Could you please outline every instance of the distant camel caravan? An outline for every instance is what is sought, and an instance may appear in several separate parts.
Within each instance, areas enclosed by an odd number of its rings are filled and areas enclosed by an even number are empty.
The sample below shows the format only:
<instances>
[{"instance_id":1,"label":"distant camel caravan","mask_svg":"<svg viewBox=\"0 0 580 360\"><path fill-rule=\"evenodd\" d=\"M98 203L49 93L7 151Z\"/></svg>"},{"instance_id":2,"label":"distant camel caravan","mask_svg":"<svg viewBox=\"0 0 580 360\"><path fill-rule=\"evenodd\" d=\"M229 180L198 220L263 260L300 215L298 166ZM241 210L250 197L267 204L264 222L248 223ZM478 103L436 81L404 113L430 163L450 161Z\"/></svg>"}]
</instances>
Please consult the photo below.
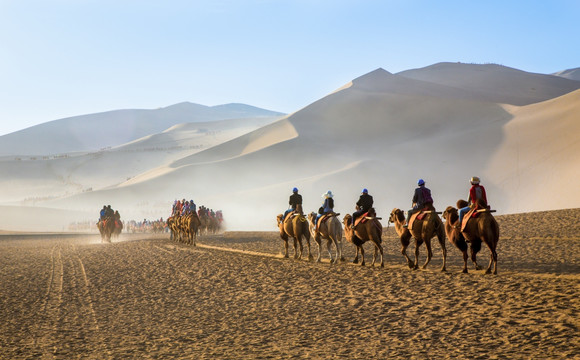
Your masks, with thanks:
<instances>
[{"instance_id":1,"label":"distant camel caravan","mask_svg":"<svg viewBox=\"0 0 580 360\"><path fill-rule=\"evenodd\" d=\"M483 201L478 199L477 203L464 217L463 224L459 224L459 219L454 216L459 211L451 206L447 207L443 215L447 219L446 226L447 235L451 242L463 252L464 262L464 267L463 272L467 272L467 251L466 246L463 245L463 241L470 243L471 258L477 270L483 269L477 263L476 255L481 249L482 241L486 244L490 251L490 262L486 270L486 274L492 273L492 265L493 267L493 274L497 274L497 254L496 250L499 239L499 225L491 213L493 212ZM468 206L466 200L459 200L456 206L460 209ZM464 241L460 238L464 236Z\"/></svg>"},{"instance_id":2,"label":"distant camel caravan","mask_svg":"<svg viewBox=\"0 0 580 360\"><path fill-rule=\"evenodd\" d=\"M342 242L343 232L341 223L337 216L341 214L334 213L334 212L324 215L319 219L318 226L318 232L315 225L317 215L315 212L311 212L308 216L310 223L310 233L318 245L318 255L317 262L321 261L321 246L322 239L327 240L327 248L331 264L339 261L344 261L344 258L342 254ZM336 258L333 259L331 251L331 244L334 244L336 251Z\"/></svg>"},{"instance_id":3,"label":"distant camel caravan","mask_svg":"<svg viewBox=\"0 0 580 360\"><path fill-rule=\"evenodd\" d=\"M288 258L288 242L290 237L293 238L294 252L294 259L301 259L302 257L303 249L302 238L305 238L308 248L308 260L312 260L310 244L310 235L308 221L302 212L302 208L300 204L295 211L289 213L284 220L282 214L277 215L277 222L279 229L281 238L284 242L285 249L284 258ZM297 251L299 246L299 252Z\"/></svg>"},{"instance_id":4,"label":"distant camel caravan","mask_svg":"<svg viewBox=\"0 0 580 360\"><path fill-rule=\"evenodd\" d=\"M443 224L434 207L431 205L425 209L412 215L408 228L404 227L405 221L404 212L397 208L393 209L389 217L389 223L394 223L396 232L399 236L402 247L401 252L406 259L409 267L412 269L418 269L420 246L423 242L426 244L427 252L427 259L421 268L425 269L431 260L432 256L431 239L437 235L443 254L443 263L441 271L446 271L446 262L447 254L445 242L445 234ZM406 250L410 243L411 236L415 239L415 259L413 262L407 254Z\"/></svg>"},{"instance_id":5,"label":"distant camel caravan","mask_svg":"<svg viewBox=\"0 0 580 360\"><path fill-rule=\"evenodd\" d=\"M347 240L356 246L356 255L353 263L358 263L359 251L362 259L361 266L365 265L364 251L363 244L368 241L371 241L374 245L374 251L372 265L373 267L380 253L380 266L384 268L383 249L381 244L382 226L377 217L374 208L372 208L360 218L355 220L354 230L350 225L352 217L350 214L345 215L343 222L345 230L345 236Z\"/></svg>"}]
</instances>

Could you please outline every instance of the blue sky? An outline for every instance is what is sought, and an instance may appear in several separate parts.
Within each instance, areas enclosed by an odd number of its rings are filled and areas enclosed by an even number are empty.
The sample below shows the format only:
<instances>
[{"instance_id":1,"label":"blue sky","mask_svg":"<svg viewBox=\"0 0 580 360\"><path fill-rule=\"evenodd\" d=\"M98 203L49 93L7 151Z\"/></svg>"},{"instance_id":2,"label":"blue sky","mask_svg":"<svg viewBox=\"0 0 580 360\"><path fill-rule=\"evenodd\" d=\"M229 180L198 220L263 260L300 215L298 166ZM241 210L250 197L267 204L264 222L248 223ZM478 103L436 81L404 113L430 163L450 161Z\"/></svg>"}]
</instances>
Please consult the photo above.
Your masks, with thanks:
<instances>
[{"instance_id":1,"label":"blue sky","mask_svg":"<svg viewBox=\"0 0 580 360\"><path fill-rule=\"evenodd\" d=\"M293 112L317 100L353 79L380 67L393 73L445 61L477 63L496 63L531 72L550 73L580 66L579 26L580 0L481 1L361 0L304 0L288 1L266 0L157 1L139 0L0 0L0 135L59 118L118 109L152 109L186 101L207 105L237 102L284 112Z\"/></svg>"}]
</instances>

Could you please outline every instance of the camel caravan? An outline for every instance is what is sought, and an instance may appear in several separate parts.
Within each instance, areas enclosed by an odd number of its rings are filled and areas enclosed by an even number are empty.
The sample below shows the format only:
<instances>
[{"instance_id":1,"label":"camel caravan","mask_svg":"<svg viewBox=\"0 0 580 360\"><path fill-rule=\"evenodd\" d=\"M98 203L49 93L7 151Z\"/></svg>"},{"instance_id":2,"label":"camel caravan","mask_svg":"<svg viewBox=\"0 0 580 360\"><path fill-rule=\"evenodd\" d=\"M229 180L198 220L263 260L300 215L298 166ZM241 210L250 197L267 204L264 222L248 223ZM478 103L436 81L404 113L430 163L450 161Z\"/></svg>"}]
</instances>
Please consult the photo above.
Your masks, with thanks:
<instances>
[{"instance_id":1,"label":"camel caravan","mask_svg":"<svg viewBox=\"0 0 580 360\"><path fill-rule=\"evenodd\" d=\"M202 235L216 234L222 232L223 222L223 215L221 209L215 212L211 209L201 206L198 210L193 200L187 201L184 198L182 201L176 200L173 205L171 215L167 220L167 226L170 232L170 239L182 243L195 246L198 235Z\"/></svg>"},{"instance_id":2,"label":"camel caravan","mask_svg":"<svg viewBox=\"0 0 580 360\"><path fill-rule=\"evenodd\" d=\"M485 190L478 177L471 177L467 202L461 198L457 203L457 208L449 206L441 213L434 208L431 192L425 185L425 180L419 179L412 200L413 208L406 213L397 207L391 211L387 224L393 224L401 243L401 251L410 269L418 269L420 249L424 242L427 252L427 258L421 269L426 269L433 256L431 244L431 240L436 237L443 254L441 272L446 272L447 256L445 237L463 253L464 264L463 272L467 273L468 248L476 270L482 269L477 262L476 256L484 242L490 250L490 261L485 273L497 274L497 245L499 238L499 226L487 201ZM295 187L289 201L290 208L276 217L281 239L284 241L284 257L288 258L289 239L292 238L294 247L294 259L302 259L303 249L303 238L306 242L308 251L308 260L312 260L310 241L311 236L318 245L317 263L321 261L322 239L327 241L327 249L331 264L344 260L342 253L342 236L356 247L356 253L353 263L357 264L361 255L361 266L365 266L365 261L363 244L369 240L373 245L374 251L371 267L377 263L384 268L382 240L383 228L373 206L373 198L368 193L368 189L363 189L355 207L356 211L343 217L342 224L338 218L340 214L333 211L334 203L332 192L328 190L323 196L325 200L318 213L312 212L306 218L302 209L302 197L298 192ZM413 240L415 251L414 259L408 256L407 249ZM330 249L334 246L335 257Z\"/></svg>"}]
</instances>

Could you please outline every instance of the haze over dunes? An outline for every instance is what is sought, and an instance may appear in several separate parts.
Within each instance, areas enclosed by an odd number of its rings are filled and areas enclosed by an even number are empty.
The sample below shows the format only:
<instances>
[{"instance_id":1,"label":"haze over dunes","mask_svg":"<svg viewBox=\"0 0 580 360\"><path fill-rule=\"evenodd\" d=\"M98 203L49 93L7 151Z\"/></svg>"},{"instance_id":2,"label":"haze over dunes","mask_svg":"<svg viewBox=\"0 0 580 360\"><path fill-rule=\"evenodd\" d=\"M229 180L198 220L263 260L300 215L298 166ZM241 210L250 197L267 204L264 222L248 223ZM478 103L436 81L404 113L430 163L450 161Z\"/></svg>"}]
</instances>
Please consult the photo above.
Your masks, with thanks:
<instances>
[{"instance_id":1,"label":"haze over dunes","mask_svg":"<svg viewBox=\"0 0 580 360\"><path fill-rule=\"evenodd\" d=\"M37 206L97 213L101 205L110 203L127 217L167 217L173 199L184 197L223 211L230 229L273 229L275 216L286 208L290 189L296 185L303 195L307 212L317 209L322 201L320 195L330 188L335 194L336 210L342 213L351 212L361 189L366 186L374 197L379 216L395 207L408 208L417 179L424 178L433 193L436 207L441 209L466 195L469 177L476 175L481 177L492 206L501 214L580 207L580 195L566 190L567 180L578 178L580 169L580 82L560 76L529 73L498 65L442 63L394 74L378 69L353 80L325 97L276 121L272 118L246 119L201 124L184 124L151 132L142 138L116 144L109 150L80 156L19 161L6 156L2 162L3 200L20 206L24 199L35 196ZM195 149L207 136L215 140Z\"/></svg>"},{"instance_id":2,"label":"haze over dunes","mask_svg":"<svg viewBox=\"0 0 580 360\"><path fill-rule=\"evenodd\" d=\"M11 155L53 155L65 153L87 151L95 151L103 148L121 145L143 137L161 132L176 124L209 122L218 120L282 116L282 113L266 110L243 104L225 104L211 107L187 102L152 110L135 109L117 110L106 112L72 117L52 121L9 134L0 137L0 156Z\"/></svg>"}]
</instances>

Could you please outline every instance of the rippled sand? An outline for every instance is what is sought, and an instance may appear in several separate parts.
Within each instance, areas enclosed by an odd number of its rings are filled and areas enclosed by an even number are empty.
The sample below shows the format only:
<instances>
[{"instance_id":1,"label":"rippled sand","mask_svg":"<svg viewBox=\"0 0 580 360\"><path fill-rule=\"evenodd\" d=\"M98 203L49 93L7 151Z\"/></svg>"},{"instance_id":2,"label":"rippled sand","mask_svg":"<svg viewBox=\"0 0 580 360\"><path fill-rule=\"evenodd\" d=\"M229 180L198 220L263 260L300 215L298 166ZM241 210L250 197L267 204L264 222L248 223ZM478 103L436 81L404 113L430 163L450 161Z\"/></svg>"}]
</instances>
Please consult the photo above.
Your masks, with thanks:
<instances>
[{"instance_id":1,"label":"rippled sand","mask_svg":"<svg viewBox=\"0 0 580 360\"><path fill-rule=\"evenodd\" d=\"M448 242L448 273L440 273L441 253L438 243L434 243L434 258L426 270L410 271L399 251L399 245L390 227L383 239L385 247L385 268L351 265L355 247L345 242L346 262L330 266L325 249L322 263L281 258L282 243L275 232L248 232L202 237L198 247L175 244L165 235L126 235L110 244L101 244L98 236L60 235L0 236L0 359L129 359L253 359L332 358L357 359L382 358L458 358L468 359L511 358L571 358L580 356L579 328L580 324L580 234L577 223L578 213L570 218L557 213L541 214L499 217L502 235L498 248L498 276L486 275L469 267L470 274L462 274L461 254ZM481 264L487 264L489 256L485 245L479 255ZM557 230L555 224L559 221L573 229ZM547 216L552 218L552 231L543 222ZM366 244L368 266L372 250ZM423 247L420 261L424 261L425 251Z\"/></svg>"}]
</instances>

